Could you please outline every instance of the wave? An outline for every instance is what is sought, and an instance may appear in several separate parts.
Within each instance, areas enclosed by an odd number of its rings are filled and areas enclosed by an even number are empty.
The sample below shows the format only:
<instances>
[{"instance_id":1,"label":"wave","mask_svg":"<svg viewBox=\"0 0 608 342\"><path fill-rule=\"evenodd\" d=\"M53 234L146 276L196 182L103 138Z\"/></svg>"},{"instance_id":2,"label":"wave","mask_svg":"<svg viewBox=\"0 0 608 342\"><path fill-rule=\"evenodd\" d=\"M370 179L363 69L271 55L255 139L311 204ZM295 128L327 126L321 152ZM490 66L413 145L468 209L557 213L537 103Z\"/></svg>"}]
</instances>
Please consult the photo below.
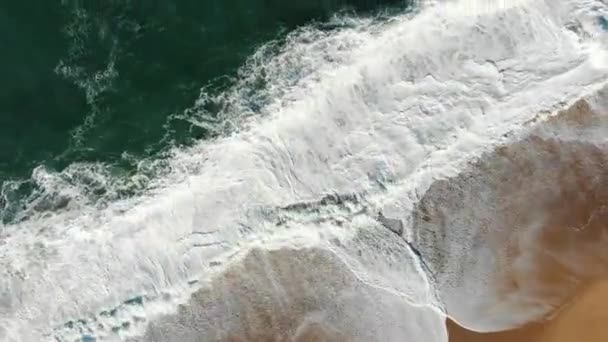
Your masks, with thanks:
<instances>
[{"instance_id":1,"label":"wave","mask_svg":"<svg viewBox=\"0 0 608 342\"><path fill-rule=\"evenodd\" d=\"M86 205L33 217L1 228L0 338L9 341L90 338L114 340L138 336L161 316L174 313L196 293L227 277L225 271L243 264L264 262L264 258L246 257L249 250L311 249L320 249L327 263L340 264L346 276L382 293L367 292L379 313L409 314L437 327L435 341L446 341L443 318L454 306L438 286L445 283L426 262L432 245L409 246L419 233L411 214L430 187L438 180L457 176L472 161L499 145L519 139L533 120L544 120L555 111L605 86L608 71L603 58L608 42L597 18L607 12L605 2L588 0L552 2L540 1L506 2L449 1L424 3L417 11L380 20L353 18L340 19L338 28L328 31L312 25L292 33L278 49L260 49L250 60L238 85L220 96L225 106L223 122L236 124L221 137L188 148L174 149L166 162L168 171L137 197L109 200L105 208ZM264 97L257 108L246 105L258 75L263 75L264 87L257 94ZM378 214L403 223L401 236L383 227ZM407 324L387 337L426 334ZM402 299L395 307L382 311L391 295ZM368 317L360 317L360 324L388 322ZM350 291L349 286L336 286L336 296ZM331 193L337 197L357 200L323 201ZM357 310L347 299L343 310ZM471 256L484 256L473 247Z\"/></svg>"},{"instance_id":2,"label":"wave","mask_svg":"<svg viewBox=\"0 0 608 342\"><path fill-rule=\"evenodd\" d=\"M116 160L105 162L75 162L63 168L41 165L34 169L29 179L5 180L0 191L0 218L5 225L34 217L53 215L59 211L70 210L79 210L84 206L103 208L109 202L136 196L164 185L166 177L190 174L192 170L170 170L177 165L169 160L178 158L174 154L181 154L174 136L177 127L187 125L192 130L206 131L209 140L234 133L238 130L246 129L246 120L253 116L265 116L272 111L271 102L287 94L289 89L302 85L305 78L313 76L314 68L325 60L334 59L333 64L340 63L341 52L330 46L316 46L316 57L322 60L303 62L306 51L288 54L291 61L272 58L283 53L282 49L297 43L290 40L311 41L325 37L338 28L355 25L354 19L337 15L332 21L318 25L312 30L304 28L286 37L280 37L261 46L237 72L237 81L225 80L226 83L235 83L220 91L212 82L201 89L198 98L193 105L181 112L169 114L163 127L165 133L158 145L159 150L148 155L139 155L123 151ZM56 158L61 162L75 156L86 155L94 149L88 145L87 132L97 127L98 116L103 115L100 111L98 98L111 89L118 73L115 69L118 54L115 44L108 47L108 56L100 70L87 70L86 63L82 62L89 52L85 45L90 30L98 29L91 21L92 14L77 6L73 10L74 20L65 28L71 43L68 56L57 65L55 72L74 83L85 92L90 111L81 125L73 130L71 146ZM366 21L383 20L377 17L361 20ZM198 167L183 164L178 167ZM134 23L123 22L127 27ZM353 41L340 44L357 44Z\"/></svg>"}]
</instances>

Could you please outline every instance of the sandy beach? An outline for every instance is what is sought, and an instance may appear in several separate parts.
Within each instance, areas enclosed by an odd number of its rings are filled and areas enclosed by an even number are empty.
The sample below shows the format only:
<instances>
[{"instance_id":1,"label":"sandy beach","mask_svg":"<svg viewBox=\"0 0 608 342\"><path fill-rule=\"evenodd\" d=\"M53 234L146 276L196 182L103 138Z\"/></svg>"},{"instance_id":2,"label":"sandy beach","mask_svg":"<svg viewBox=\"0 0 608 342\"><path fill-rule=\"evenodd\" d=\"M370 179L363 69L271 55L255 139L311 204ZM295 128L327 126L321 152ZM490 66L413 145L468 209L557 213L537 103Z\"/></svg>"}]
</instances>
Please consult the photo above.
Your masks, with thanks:
<instances>
[{"instance_id":1,"label":"sandy beach","mask_svg":"<svg viewBox=\"0 0 608 342\"><path fill-rule=\"evenodd\" d=\"M478 333L467 330L450 320L447 323L450 338L450 342L509 342L513 341L524 342L575 342L579 341L592 342L608 341L608 329L605 324L608 320L608 311L605 306L608 301L608 281L604 280L589 286L580 291L573 300L560 310L557 316L542 323L529 324L522 328L494 333Z\"/></svg>"},{"instance_id":2,"label":"sandy beach","mask_svg":"<svg viewBox=\"0 0 608 342\"><path fill-rule=\"evenodd\" d=\"M504 197L515 194L521 199L528 198L522 205L512 204L505 206L516 218L535 216L542 218L535 234L527 236L529 240L524 242L517 236L502 235L505 241L514 241L503 255L502 267L494 273L499 295L506 301L516 296L527 300L516 300L517 305L511 307L513 315L518 311L526 316L526 307L550 308L542 318L518 328L495 333L477 333L463 328L450 319L447 323L451 342L545 342L608 341L608 310L605 305L608 301L608 253L606 249L608 232L608 149L601 139L595 142L589 141L594 129L606 126L606 116L593 112L585 101L579 101L575 105L553 117L522 142L497 150L498 159L505 158L501 166L522 171L504 188L496 187ZM535 156L527 161L526 156Z\"/></svg>"},{"instance_id":3,"label":"sandy beach","mask_svg":"<svg viewBox=\"0 0 608 342\"><path fill-rule=\"evenodd\" d=\"M532 124L528 134L481 157L456 177L435 182L421 200L415 213L416 241L423 256L429 260L438 281L441 294L451 317L476 331L490 332L507 330L549 317L585 288L608 275L608 176L608 148L604 137L595 134L606 127L606 116L593 111L586 101L582 100L547 120Z\"/></svg>"},{"instance_id":4,"label":"sandy beach","mask_svg":"<svg viewBox=\"0 0 608 342\"><path fill-rule=\"evenodd\" d=\"M151 323L142 341L197 340L219 341L399 341L410 336L425 336L424 342L584 342L608 341L608 330L602 323L608 321L608 251L608 152L603 135L594 136L594 129L604 127L606 117L592 110L588 102L582 100L548 120L531 124L529 134L487 153L454 178L434 182L414 210L414 244L436 281L437 294L454 320L446 320L437 310L415 305L380 288L371 287L349 270L338 256L326 248L253 250L211 283L209 288L199 291L174 314ZM408 248L401 237L377 224L375 231L385 234L358 246L366 250L375 248L375 241L383 241L383 251L402 251ZM399 263L412 263L402 256L398 256ZM400 283L409 275L401 275ZM456 321L471 329L462 328Z\"/></svg>"}]
</instances>

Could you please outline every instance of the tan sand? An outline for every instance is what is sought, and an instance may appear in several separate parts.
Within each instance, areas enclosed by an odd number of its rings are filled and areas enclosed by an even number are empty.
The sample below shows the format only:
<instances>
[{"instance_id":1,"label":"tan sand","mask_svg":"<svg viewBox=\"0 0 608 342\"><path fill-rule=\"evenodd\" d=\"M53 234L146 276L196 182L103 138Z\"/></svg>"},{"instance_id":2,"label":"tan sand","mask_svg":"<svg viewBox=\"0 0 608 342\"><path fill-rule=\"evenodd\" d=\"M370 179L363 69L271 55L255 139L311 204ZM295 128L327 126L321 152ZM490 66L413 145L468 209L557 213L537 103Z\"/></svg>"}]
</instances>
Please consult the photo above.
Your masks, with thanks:
<instances>
[{"instance_id":1,"label":"tan sand","mask_svg":"<svg viewBox=\"0 0 608 342\"><path fill-rule=\"evenodd\" d=\"M447 320L447 326L449 334L449 342L542 342L541 337L545 327L542 325L532 325L522 328L503 332L489 333L479 333L471 331L461 327L452 320Z\"/></svg>"},{"instance_id":2,"label":"tan sand","mask_svg":"<svg viewBox=\"0 0 608 342\"><path fill-rule=\"evenodd\" d=\"M603 341L608 341L608 281L601 281L590 286L578 296L572 304L565 308L553 322L548 327L544 337L547 342L565 342L584 341L588 342Z\"/></svg>"},{"instance_id":3,"label":"tan sand","mask_svg":"<svg viewBox=\"0 0 608 342\"><path fill-rule=\"evenodd\" d=\"M581 133L601 126L605 118L594 115L586 102L580 101L569 109L543 123L520 141L499 148L472 165L470 170L452 179L434 184L422 200L418 215L418 228L433 233L426 237L421 233L421 248L432 268L453 275L453 269L477 258L474 243L466 254L450 253L453 243L469 243L470 235L448 230L460 223L451 219L467 212L472 223L487 222L473 231L476 243L488 245L494 250L497 262L491 272L463 274L464 278L473 275L488 275L487 297L493 300L476 306L481 310L471 323L476 324L494 313L508 320L510 316L543 319L540 323L529 323L520 328L500 332L478 333L463 328L448 319L449 342L608 342L608 279L608 259L608 147L600 141L588 141ZM322 296L327 285L332 291L353 286L352 275L338 273L340 266L324 260L320 253L294 252L271 252L268 260L260 253L243 269L224 279L236 279L266 263L276 264L272 272L289 300L288 315L279 315L281 306L272 302L272 285L261 279L251 282L250 288L260 292L260 285L271 290L260 297L268 298L258 304L250 292L234 287L235 281L229 281L218 288L231 288L230 293L243 293L241 315L239 333L228 337L230 341L274 341L283 340L304 341L399 340L380 336L380 329L364 338L360 334L378 322L351 320L344 326L321 320L303 324L309 312L325 310L325 303L334 303L339 296ZM452 287L447 295L459 296L468 284L460 285L456 273L454 286L449 277L442 283ZM365 312L378 298L366 300L363 291L353 289L359 300L365 302L359 313ZM325 265L315 271L328 272L319 278L312 272L306 277L300 276L310 271L310 265ZM406 317L401 315L387 315L389 326L397 323L394 317ZM247 276L252 279L267 271L259 270ZM350 308L339 311L339 316L354 312ZM317 278L305 285L299 283L308 277ZM298 255L296 264L288 258ZM480 211L468 210L473 207L485 209ZM562 134L569 135L569 139L560 139ZM297 263L302 263L300 270L296 270Z\"/></svg>"},{"instance_id":4,"label":"tan sand","mask_svg":"<svg viewBox=\"0 0 608 342\"><path fill-rule=\"evenodd\" d=\"M523 321L524 327L500 332L480 333L467 330L448 319L449 342L608 342L608 147L603 137L599 141L588 139L598 127L606 127L606 118L594 114L586 102L580 101L572 107L540 125L520 141L501 147L470 165L469 169L455 178L435 182L421 200L415 212L414 224L419 233L413 241L436 277L443 300L458 299L447 303L448 314L480 330L492 325L510 328ZM400 341L414 332L413 342L444 341L443 317L431 311L399 303L395 297L362 284L335 255L326 250L312 248L299 250L254 250L215 279L209 288L198 291L187 304L180 306L177 313L151 323L142 341L311 341ZM530 324L531 319L544 321ZM427 334L423 341L417 337Z\"/></svg>"},{"instance_id":5,"label":"tan sand","mask_svg":"<svg viewBox=\"0 0 608 342\"><path fill-rule=\"evenodd\" d=\"M531 324L522 328L503 332L491 333L476 333L461 327L450 320L447 325L450 336L450 342L576 342L603 342L608 341L608 281L603 280L587 287L579 293L573 301L562 309L556 317L541 324Z\"/></svg>"},{"instance_id":6,"label":"tan sand","mask_svg":"<svg viewBox=\"0 0 608 342\"><path fill-rule=\"evenodd\" d=\"M466 326L479 331L500 331L541 319L563 305L583 287L608 275L608 147L605 138L592 135L607 122L607 116L594 113L585 101L580 101L569 109L532 129L529 135L516 142L502 146L483 156L454 178L436 181L421 199L414 216L415 243L436 275L442 298L450 315Z\"/></svg>"},{"instance_id":7,"label":"tan sand","mask_svg":"<svg viewBox=\"0 0 608 342\"><path fill-rule=\"evenodd\" d=\"M501 168L509 171L508 175L497 173L508 181L499 185L491 183L503 198L518 197L520 201L504 206L517 218L540 217L542 223L538 233L530 236L530 243L522 243L520 238L511 240L520 243L509 246L498 275L498 296L508 298L515 293L526 293L534 298L529 307L543 305L554 308L541 323L526 324L523 328L493 333L477 333L463 328L451 320L447 322L451 342L583 342L608 341L608 252L608 148L605 144L584 142L585 134L606 124L606 117L592 112L586 102L580 101L572 107L547 121L538 131L519 143L499 148L489 162L478 166L485 171L497 172L490 165L502 159ZM512 260L526 260L526 267L516 267ZM564 132L569 135L569 139L554 138ZM510 240L502 238L498 240L486 239L492 243Z\"/></svg>"}]
</instances>

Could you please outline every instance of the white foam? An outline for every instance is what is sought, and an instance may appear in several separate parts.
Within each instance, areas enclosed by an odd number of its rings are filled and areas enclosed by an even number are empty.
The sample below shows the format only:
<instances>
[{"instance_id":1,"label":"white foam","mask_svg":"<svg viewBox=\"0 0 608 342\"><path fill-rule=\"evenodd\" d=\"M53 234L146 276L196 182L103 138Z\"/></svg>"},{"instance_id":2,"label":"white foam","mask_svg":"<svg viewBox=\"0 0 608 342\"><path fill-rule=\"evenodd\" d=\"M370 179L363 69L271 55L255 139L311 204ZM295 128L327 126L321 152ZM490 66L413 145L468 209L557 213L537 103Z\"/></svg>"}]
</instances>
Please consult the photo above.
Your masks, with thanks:
<instances>
[{"instance_id":1,"label":"white foam","mask_svg":"<svg viewBox=\"0 0 608 342\"><path fill-rule=\"evenodd\" d=\"M205 279L211 272L208 262L241 249L258 240L269 241L285 232L269 220L266 209L321 197L328 192L367 194L368 201L394 217L406 219L412 204L434 179L454 174L463 163L505 139L504 134L518 131L522 123L546 109L556 109L603 86L608 72L597 58L606 52L606 41L599 28L587 25L578 34L566 28L567 21L591 22L589 8L607 6L600 1L518 1L469 11L470 4L488 4L483 1L444 1L412 15L397 16L386 22L351 19L350 24L329 33L309 27L292 35L279 53L252 64L271 73L267 75L269 101L260 111L264 114L242 123L242 131L217 140L174 152L171 174L159 182L163 185L139 198L112 203L104 210L82 208L5 227L0 246L0 327L0 338L9 341L44 340L53 336L65 338L83 333L75 329L52 330L71 320L92 317L134 296L169 297L143 309L149 320L165 310L171 310L199 286L188 281ZM292 236L349 235L336 228L336 232L325 233L313 224L303 224L288 232ZM384 280L382 286L401 290L394 274ZM428 284L407 283L412 293L427 291ZM240 92L234 91L230 100L238 105ZM286 244L298 239L280 239Z\"/></svg>"}]
</instances>

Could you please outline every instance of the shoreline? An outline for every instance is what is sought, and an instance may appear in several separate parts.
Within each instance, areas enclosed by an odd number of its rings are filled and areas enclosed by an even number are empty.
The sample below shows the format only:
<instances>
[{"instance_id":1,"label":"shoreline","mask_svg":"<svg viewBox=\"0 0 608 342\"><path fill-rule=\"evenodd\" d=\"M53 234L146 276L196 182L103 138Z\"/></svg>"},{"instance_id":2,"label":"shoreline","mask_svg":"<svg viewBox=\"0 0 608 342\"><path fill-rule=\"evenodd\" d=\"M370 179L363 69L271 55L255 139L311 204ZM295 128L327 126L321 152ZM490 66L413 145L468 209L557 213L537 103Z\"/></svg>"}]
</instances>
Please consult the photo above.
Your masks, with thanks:
<instances>
[{"instance_id":1,"label":"shoreline","mask_svg":"<svg viewBox=\"0 0 608 342\"><path fill-rule=\"evenodd\" d=\"M608 303L608 279L604 279L585 287L578 292L573 299L563 306L555 316L542 322L531 323L520 328L492 333L481 333L472 331L462 327L449 318L446 322L449 336L449 342L510 342L514 341L523 342L574 342L578 341L593 342L608 341L608 328L603 325L608 319L608 312L602 304Z\"/></svg>"},{"instance_id":2,"label":"shoreline","mask_svg":"<svg viewBox=\"0 0 608 342\"><path fill-rule=\"evenodd\" d=\"M608 178L608 153L605 136L584 134L607 126L605 108L595 108L585 98L542 122L536 123L522 139L500 147L471 164L471 169L449 180L441 180L422 197L413 229L420 233L431 232L428 242L421 235L416 242L425 261L430 263L434 275L466 269L471 261L480 263L459 278L441 278L437 285L442 299L455 300L447 305L447 313L474 329L501 326L492 332L478 332L464 328L434 311L399 300L395 297L364 285L329 250L313 248L303 249L255 250L212 282L211 287L199 291L175 313L150 322L144 336L132 340L168 341L177 336L183 340L206 338L215 341L326 341L395 340L424 338L424 342L578 342L581 336L585 342L608 341L608 331L595 321L608 321L608 310L596 307L608 299L608 255L605 249L608 233ZM449 235L453 210L463 213L462 202L470 209L485 205L493 200L499 203L469 213L468 222L492 222L494 230L484 226L472 232L478 235ZM482 245L463 254L450 255L455 244L482 241ZM542 216L532 235L523 223ZM483 249L489 247L496 258L496 264L487 263ZM492 194L473 202L483 188ZM395 234L387 229L384 241L388 243ZM599 96L608 99L608 89ZM520 225L527 229L506 229Z\"/></svg>"},{"instance_id":3,"label":"shoreline","mask_svg":"<svg viewBox=\"0 0 608 342\"><path fill-rule=\"evenodd\" d=\"M542 153L529 155L555 155L541 160L552 160L552 163L530 164L529 179L519 180L526 192L545 177L550 179L547 188L554 195L546 197L548 205L541 207L543 211L532 215L544 217L536 235L529 240L512 248L510 255L526 255L527 267L518 269L513 265L517 259L508 259L504 264L507 270L497 282L505 284L501 290L508 294L523 292L522 288L535 290L524 293L553 308L539 319L527 322L518 328L495 332L477 332L463 327L451 319L445 320L450 342L593 342L608 341L608 327L602 325L608 321L608 310L604 307L608 300L608 251L606 251L608 227L608 148L605 137L595 135L608 125L605 106L592 107L587 100L581 100L535 127L532 135L551 138L531 140ZM499 153L522 166L522 157L507 146ZM608 98L605 88L598 97L602 102ZM522 313L527 307L521 304ZM542 170L536 174L534 168Z\"/></svg>"}]
</instances>

